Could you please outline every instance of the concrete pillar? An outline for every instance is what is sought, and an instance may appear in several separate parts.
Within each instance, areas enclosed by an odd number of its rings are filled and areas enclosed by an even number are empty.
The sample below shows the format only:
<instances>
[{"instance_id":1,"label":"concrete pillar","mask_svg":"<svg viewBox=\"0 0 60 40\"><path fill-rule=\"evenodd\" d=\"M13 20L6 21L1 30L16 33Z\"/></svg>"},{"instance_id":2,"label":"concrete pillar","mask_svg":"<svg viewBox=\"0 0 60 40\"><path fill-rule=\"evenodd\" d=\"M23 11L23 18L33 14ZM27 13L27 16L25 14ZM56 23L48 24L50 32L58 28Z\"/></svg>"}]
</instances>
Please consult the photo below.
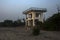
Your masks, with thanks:
<instances>
[{"instance_id":1,"label":"concrete pillar","mask_svg":"<svg viewBox=\"0 0 60 40\"><path fill-rule=\"evenodd\" d=\"M27 26L27 13L26 15L25 26Z\"/></svg>"},{"instance_id":2,"label":"concrete pillar","mask_svg":"<svg viewBox=\"0 0 60 40\"><path fill-rule=\"evenodd\" d=\"M40 14L39 15L39 21L41 21Z\"/></svg>"},{"instance_id":3,"label":"concrete pillar","mask_svg":"<svg viewBox=\"0 0 60 40\"><path fill-rule=\"evenodd\" d=\"M31 26L30 23L29 19L28 22L28 26Z\"/></svg>"},{"instance_id":4,"label":"concrete pillar","mask_svg":"<svg viewBox=\"0 0 60 40\"><path fill-rule=\"evenodd\" d=\"M32 19L35 19L35 12L32 12Z\"/></svg>"},{"instance_id":5,"label":"concrete pillar","mask_svg":"<svg viewBox=\"0 0 60 40\"><path fill-rule=\"evenodd\" d=\"M35 20L33 18L33 28L35 25Z\"/></svg>"},{"instance_id":6,"label":"concrete pillar","mask_svg":"<svg viewBox=\"0 0 60 40\"><path fill-rule=\"evenodd\" d=\"M27 21L25 21L25 26L27 26Z\"/></svg>"},{"instance_id":7,"label":"concrete pillar","mask_svg":"<svg viewBox=\"0 0 60 40\"><path fill-rule=\"evenodd\" d=\"M43 22L43 13L42 13L40 14L39 15L39 21Z\"/></svg>"},{"instance_id":8,"label":"concrete pillar","mask_svg":"<svg viewBox=\"0 0 60 40\"><path fill-rule=\"evenodd\" d=\"M40 19L43 23L43 13L41 13L40 15Z\"/></svg>"},{"instance_id":9,"label":"concrete pillar","mask_svg":"<svg viewBox=\"0 0 60 40\"><path fill-rule=\"evenodd\" d=\"M35 25L35 12L32 12L32 16L33 24L33 28Z\"/></svg>"}]
</instances>

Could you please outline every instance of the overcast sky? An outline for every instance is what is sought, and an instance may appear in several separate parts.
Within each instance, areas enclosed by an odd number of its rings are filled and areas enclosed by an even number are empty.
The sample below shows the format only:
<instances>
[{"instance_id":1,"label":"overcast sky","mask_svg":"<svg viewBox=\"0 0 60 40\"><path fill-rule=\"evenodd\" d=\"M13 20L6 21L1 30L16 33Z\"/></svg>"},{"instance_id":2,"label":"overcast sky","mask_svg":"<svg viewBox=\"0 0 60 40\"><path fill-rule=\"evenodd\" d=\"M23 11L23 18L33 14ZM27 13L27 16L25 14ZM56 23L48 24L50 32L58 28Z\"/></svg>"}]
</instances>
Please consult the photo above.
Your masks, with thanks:
<instances>
[{"instance_id":1,"label":"overcast sky","mask_svg":"<svg viewBox=\"0 0 60 40\"><path fill-rule=\"evenodd\" d=\"M47 8L47 13L46 11L45 17L47 18L51 16L55 13L57 12L57 5L60 5L60 0L0 0L0 21L2 21L6 19L15 20L17 20L19 17L20 19L25 17L22 12L31 7L43 8Z\"/></svg>"}]
</instances>

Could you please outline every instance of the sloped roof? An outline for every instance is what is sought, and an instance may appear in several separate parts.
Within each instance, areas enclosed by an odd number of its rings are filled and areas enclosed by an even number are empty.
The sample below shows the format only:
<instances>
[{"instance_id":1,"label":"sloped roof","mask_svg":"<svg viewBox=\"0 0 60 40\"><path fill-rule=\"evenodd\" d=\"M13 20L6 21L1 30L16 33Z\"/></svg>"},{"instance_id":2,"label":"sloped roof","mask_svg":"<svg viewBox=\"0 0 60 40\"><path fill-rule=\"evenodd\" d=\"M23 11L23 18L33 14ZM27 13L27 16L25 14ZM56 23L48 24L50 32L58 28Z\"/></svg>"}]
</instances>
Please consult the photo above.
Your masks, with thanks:
<instances>
[{"instance_id":1,"label":"sloped roof","mask_svg":"<svg viewBox=\"0 0 60 40\"><path fill-rule=\"evenodd\" d=\"M46 12L48 10L45 8L38 8L32 7L28 9L23 12L25 14L29 13L30 12Z\"/></svg>"}]
</instances>

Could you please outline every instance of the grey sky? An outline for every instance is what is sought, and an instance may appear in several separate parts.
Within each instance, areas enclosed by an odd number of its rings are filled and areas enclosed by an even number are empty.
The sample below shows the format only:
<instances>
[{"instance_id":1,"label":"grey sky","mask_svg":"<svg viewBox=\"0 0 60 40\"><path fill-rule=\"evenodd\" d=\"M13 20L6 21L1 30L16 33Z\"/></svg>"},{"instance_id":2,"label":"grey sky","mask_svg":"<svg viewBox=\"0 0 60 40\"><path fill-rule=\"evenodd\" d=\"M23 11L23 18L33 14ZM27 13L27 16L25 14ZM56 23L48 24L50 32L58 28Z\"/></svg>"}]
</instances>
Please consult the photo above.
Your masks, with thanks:
<instances>
[{"instance_id":1,"label":"grey sky","mask_svg":"<svg viewBox=\"0 0 60 40\"><path fill-rule=\"evenodd\" d=\"M47 8L47 13L46 11L45 17L47 18L51 16L58 11L57 10L56 8L58 7L55 5L59 4L58 5L60 4L60 0L0 0L0 21L2 21L6 19L15 20L17 20L19 16L20 20L22 18L24 18L24 16L22 12L27 9L31 7L43 8Z\"/></svg>"}]
</instances>

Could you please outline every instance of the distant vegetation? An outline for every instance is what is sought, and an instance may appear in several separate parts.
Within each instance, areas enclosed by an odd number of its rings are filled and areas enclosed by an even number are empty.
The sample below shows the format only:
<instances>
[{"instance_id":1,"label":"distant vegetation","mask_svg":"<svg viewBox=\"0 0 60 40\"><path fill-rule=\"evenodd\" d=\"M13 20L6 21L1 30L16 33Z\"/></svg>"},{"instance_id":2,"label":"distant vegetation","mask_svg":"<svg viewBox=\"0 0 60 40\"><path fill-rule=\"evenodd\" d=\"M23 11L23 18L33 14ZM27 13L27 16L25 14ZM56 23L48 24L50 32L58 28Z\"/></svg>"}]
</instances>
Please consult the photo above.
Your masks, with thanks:
<instances>
[{"instance_id":1,"label":"distant vegetation","mask_svg":"<svg viewBox=\"0 0 60 40\"><path fill-rule=\"evenodd\" d=\"M55 14L49 18L47 19L46 20L44 23L39 22L41 23L38 22L36 23L38 26L39 27L40 25L40 29L51 31L60 31L60 13L56 13L58 14ZM11 20L5 20L2 22L0 22L0 27L11 27L24 26L25 24L25 20L24 18L22 23L21 19L19 19L15 21ZM33 33L35 33L34 31ZM34 28L34 30L35 30L35 29ZM37 31L38 31L38 30L37 29Z\"/></svg>"},{"instance_id":2,"label":"distant vegetation","mask_svg":"<svg viewBox=\"0 0 60 40\"><path fill-rule=\"evenodd\" d=\"M51 17L46 20L43 25L43 29L53 31L60 31L60 13L56 13L58 14L55 14Z\"/></svg>"},{"instance_id":3,"label":"distant vegetation","mask_svg":"<svg viewBox=\"0 0 60 40\"><path fill-rule=\"evenodd\" d=\"M11 27L22 26L23 25L24 27L25 23L25 22L24 18L22 23L21 19L19 19L15 21L11 20L4 20L4 22L0 22L0 27Z\"/></svg>"}]
</instances>

